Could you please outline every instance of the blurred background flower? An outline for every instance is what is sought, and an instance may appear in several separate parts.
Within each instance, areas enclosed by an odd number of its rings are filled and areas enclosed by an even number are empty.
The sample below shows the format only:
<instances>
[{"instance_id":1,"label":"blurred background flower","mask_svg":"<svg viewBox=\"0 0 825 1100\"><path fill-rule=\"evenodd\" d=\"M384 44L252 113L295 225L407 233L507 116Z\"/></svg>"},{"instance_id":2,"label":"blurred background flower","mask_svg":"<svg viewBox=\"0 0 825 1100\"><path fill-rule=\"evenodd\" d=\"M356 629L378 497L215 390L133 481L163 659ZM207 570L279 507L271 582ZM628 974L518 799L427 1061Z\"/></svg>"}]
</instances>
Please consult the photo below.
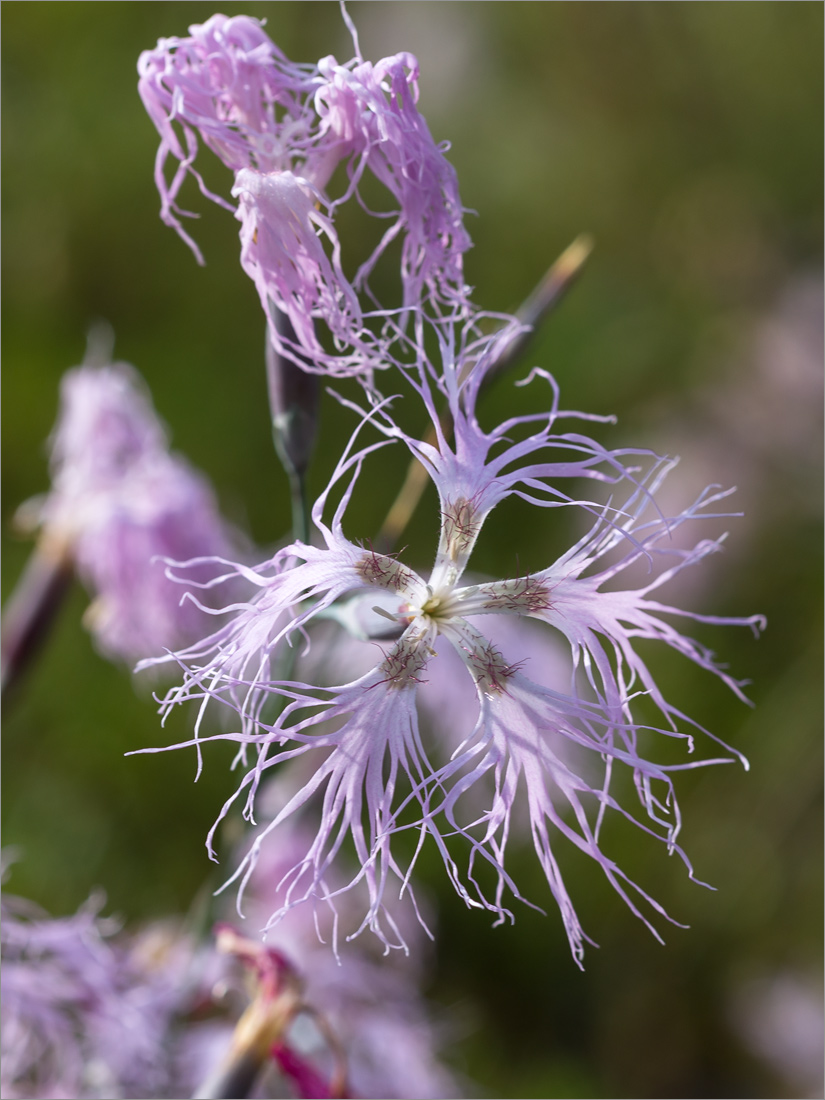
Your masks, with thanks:
<instances>
[{"instance_id":1,"label":"blurred background flower","mask_svg":"<svg viewBox=\"0 0 825 1100\"><path fill-rule=\"evenodd\" d=\"M463 1018L452 1064L493 1096L821 1096L812 1050L797 1051L780 1027L789 1010L810 1021L821 1004L821 813L822 7L814 4L399 3L349 5L367 59L410 49L421 62L421 108L436 141L450 139L473 247L465 256L465 272L482 308L515 310L563 247L585 230L597 245L575 290L542 329L526 360L484 398L499 416L525 411L511 381L536 362L556 374L565 407L619 414L619 426L598 435L609 446L648 446L684 457L670 483L682 506L709 481L737 484L746 519L709 527L708 538L731 529L725 552L689 574L683 600L701 613L767 615L770 627L760 642L707 626L694 632L740 675L753 679L751 712L675 655L650 656L665 693L751 759L751 773L726 768L679 777L685 844L699 877L719 887L716 894L694 887L657 846L614 826L608 842L625 869L691 930L666 929L663 949L619 906L585 860L560 858L585 929L602 945L579 974L556 924L524 908L510 930L457 906L435 862L421 864L440 903L431 997ZM215 13L209 3L46 3L3 7L3 583L10 593L31 548L11 531L17 505L48 487L46 440L57 415L60 375L82 359L87 329L102 316L116 332L115 356L139 367L178 449L214 483L223 511L261 546L274 546L290 526L289 488L271 447L259 300L240 266L237 225L190 188L181 203L203 215L196 228L206 267L161 222L152 172L157 137L136 92L138 53ZM223 880L205 858L203 839L229 782L218 745L197 787L186 753L124 758L123 752L158 742L156 705L135 693L130 672L99 658L81 624L86 597L75 587L54 634L5 722L4 839L23 850L13 887L58 914L74 913L97 883L128 922L186 912L196 892ZM570 545L570 520L558 509L538 519L513 500L498 508L473 557L473 569L498 577L540 568ZM221 11L267 18L267 33L297 62L353 53L338 4L222 3ZM356 494L349 515L352 535L377 533L405 472L405 458L390 447L369 490ZM310 481L319 490L353 425L337 404L326 402ZM427 566L438 521L435 495L425 496L404 542L409 563ZM528 853L514 871L529 897L542 897L538 871ZM226 168L203 158L207 186L226 189ZM188 736L189 716L170 719L169 741Z\"/></svg>"},{"instance_id":2,"label":"blurred background flower","mask_svg":"<svg viewBox=\"0 0 825 1100\"><path fill-rule=\"evenodd\" d=\"M35 522L41 533L33 565L53 558L57 568L73 567L94 600L83 616L102 655L134 665L137 660L203 637L213 627L204 607L204 589L223 569L214 563L196 566L191 588L182 588L167 577L164 559L178 562L204 556L227 557L249 548L220 518L208 483L180 457L170 453L164 428L158 421L139 375L127 363L82 366L66 372L61 382L61 413L51 437L51 492L23 503L17 517ZM21 584L15 595L15 615L37 614L31 599L16 595L29 587ZM45 603L60 598L47 591L38 593Z\"/></svg>"},{"instance_id":3,"label":"blurred background flower","mask_svg":"<svg viewBox=\"0 0 825 1100\"><path fill-rule=\"evenodd\" d=\"M131 937L120 935L117 920L99 916L106 899L93 895L73 914L53 919L33 904L4 891L2 921L2 1068L0 1079L3 1097L163 1097L191 1094L200 1077L180 1070L193 1040L203 1032L194 1012L201 1003L209 1004L211 978L213 984L222 964L213 951L196 952L195 940L155 921ZM224 1024L224 1046L232 1027Z\"/></svg>"}]
</instances>

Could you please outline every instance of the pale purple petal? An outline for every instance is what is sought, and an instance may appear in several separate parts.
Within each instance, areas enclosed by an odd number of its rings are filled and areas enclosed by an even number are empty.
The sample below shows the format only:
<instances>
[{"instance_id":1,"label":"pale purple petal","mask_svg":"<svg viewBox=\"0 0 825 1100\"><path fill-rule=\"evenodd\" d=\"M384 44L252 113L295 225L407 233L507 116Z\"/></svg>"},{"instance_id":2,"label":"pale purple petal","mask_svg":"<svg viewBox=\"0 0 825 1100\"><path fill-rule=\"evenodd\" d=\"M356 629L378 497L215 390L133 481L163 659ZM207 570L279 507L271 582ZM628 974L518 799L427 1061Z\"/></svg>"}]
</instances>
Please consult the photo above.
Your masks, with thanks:
<instances>
[{"instance_id":1,"label":"pale purple petal","mask_svg":"<svg viewBox=\"0 0 825 1100\"><path fill-rule=\"evenodd\" d=\"M230 882L242 876L242 887L253 873L264 841L316 796L321 801L322 813L318 834L303 857L283 876L281 906L270 918L269 927L275 926L290 910L304 902L325 907L361 881L367 886L368 907L354 936L368 926L388 947L406 947L397 925L385 907L385 890L394 879L400 891L408 873L397 864L390 847L400 801L395 792L396 781L412 788L415 800L423 804L432 770L423 753L417 727L415 688L429 656L428 637L410 627L373 671L356 682L323 692L284 682L258 683L264 693L275 693L289 701L272 726L258 718L259 734L226 732L188 743L200 745L209 740L227 740L255 747L256 760L223 808L209 839L210 852L213 833L234 802L244 795L244 816L254 821L256 796L262 779L275 766L317 750L317 766L305 784L261 831ZM352 878L343 885L329 886L326 876L340 861L341 846L347 838L353 843L358 863ZM243 714L245 708L223 693L219 697ZM213 687L204 696L219 694ZM234 687L252 687L235 681ZM296 747L284 748L291 741Z\"/></svg>"},{"instance_id":2,"label":"pale purple petal","mask_svg":"<svg viewBox=\"0 0 825 1100\"><path fill-rule=\"evenodd\" d=\"M417 109L419 67L414 55L403 52L374 64L362 62L353 67L338 65L332 57L319 62L319 71L326 81L314 95L323 133L341 151L355 156L348 173L355 186L366 167L387 187L400 206L376 250L362 267L356 282L363 282L390 241L403 233L401 272L405 308L418 304L427 286L440 297L466 306L462 256L471 243L463 224L463 213L455 171L434 141L424 119Z\"/></svg>"},{"instance_id":3,"label":"pale purple petal","mask_svg":"<svg viewBox=\"0 0 825 1100\"><path fill-rule=\"evenodd\" d=\"M663 642L717 676L745 702L744 683L733 678L706 647L679 632L663 615L685 617L721 625L748 626L757 636L766 624L762 615L740 618L703 615L672 607L649 597L686 567L700 563L707 555L720 551L723 539L703 539L682 549L675 540L675 532L686 522L713 517L708 508L730 495L710 488L678 516L645 518L649 502L638 493L622 510L631 517L620 527L602 521L554 565L531 578L523 607L523 612L544 620L567 636L577 665L580 661L594 689L612 707L630 699L634 690L644 690L654 701L675 731L679 721L695 725L683 712L665 700L649 668L634 646L638 638ZM634 567L643 566L641 582L631 589L619 589L616 584L627 574L632 583ZM631 535L635 544L629 547L623 535ZM604 562L601 571L593 572L598 562ZM659 481L667 474L667 465L660 472Z\"/></svg>"},{"instance_id":4,"label":"pale purple petal","mask_svg":"<svg viewBox=\"0 0 825 1100\"><path fill-rule=\"evenodd\" d=\"M599 846L599 828L605 806L619 811L647 832L658 835L653 829L630 817L608 793L613 762L623 763L644 777L652 821L664 829L661 838L669 850L681 851L674 842L680 823L668 770L617 747L610 727L586 711L578 701L541 688L510 668L496 685L480 691L480 712L473 741L453 761L453 769L465 768L441 807L451 823L463 832L481 827L484 833L473 846L467 876L474 885L473 864L476 853L496 867L499 877L496 903L504 916L501 898L505 887L513 888L505 871L505 854L514 811L526 795L535 850L562 917L574 959L581 965L585 936L560 872L554 846L561 836L595 860L634 913L660 938L658 933L628 892L629 886L659 914L668 917L659 905L634 883ZM492 775L493 796L491 810L469 822L458 821L462 794ZM658 798L649 792L655 780L663 786L664 795ZM595 781L590 772L600 762L603 781ZM661 817L669 809L670 821Z\"/></svg>"}]
</instances>

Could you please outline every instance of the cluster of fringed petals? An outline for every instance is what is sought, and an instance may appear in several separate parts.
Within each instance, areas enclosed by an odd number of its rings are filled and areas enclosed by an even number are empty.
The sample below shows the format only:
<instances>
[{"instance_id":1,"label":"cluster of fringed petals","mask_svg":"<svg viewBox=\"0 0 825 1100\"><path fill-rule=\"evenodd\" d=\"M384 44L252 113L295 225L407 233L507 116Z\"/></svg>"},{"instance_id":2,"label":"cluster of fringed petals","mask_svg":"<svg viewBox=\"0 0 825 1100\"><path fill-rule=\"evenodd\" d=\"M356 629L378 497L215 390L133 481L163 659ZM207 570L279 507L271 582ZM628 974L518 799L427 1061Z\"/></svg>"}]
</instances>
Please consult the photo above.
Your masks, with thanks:
<instances>
[{"instance_id":1,"label":"cluster of fringed petals","mask_svg":"<svg viewBox=\"0 0 825 1100\"><path fill-rule=\"evenodd\" d=\"M193 174L205 196L233 211L241 223L242 265L257 287L277 350L306 368L340 376L365 371L365 357L377 365L385 348L381 310L365 298L369 273L396 237L401 241L400 274L405 308L425 302L455 311L467 308L461 256L471 244L464 225L456 175L418 110L418 63L411 54L401 53L372 64L359 56L341 66L331 55L310 66L289 62L253 18L216 15L203 25L191 27L191 37L162 39L155 50L143 52L139 62L139 92L161 138L154 175L161 195L163 220L176 229L201 259L198 247L182 227L177 199L187 174ZM398 208L374 214L387 228L351 280L347 278L335 222L337 208L354 198L367 210L358 188L366 171L377 178ZM209 190L194 167L199 137L235 175L231 193L238 206ZM283 336L276 311L288 316L295 338ZM179 162L170 183L166 169L170 157ZM344 178L333 195L334 174Z\"/></svg>"},{"instance_id":2,"label":"cluster of fringed petals","mask_svg":"<svg viewBox=\"0 0 825 1100\"><path fill-rule=\"evenodd\" d=\"M140 59L141 95L162 136L156 171L164 218L182 233L176 197L202 140L234 172L243 265L256 282L277 351L314 372L357 377L363 400L339 399L359 423L312 515L315 543L294 542L255 569L226 561L222 576L205 583L211 598L222 583L247 582L247 601L228 600L219 628L199 643L157 661L177 662L184 678L161 703L165 713L190 700L200 704L192 745L216 739L236 742L243 777L215 827L238 801L251 822L261 784L279 765L306 756L305 783L257 833L233 879L247 884L263 847L306 808L320 807L320 828L304 854L283 877L281 901L267 928L301 903L334 907L336 897L361 882L369 899L359 931L369 927L388 947L405 945L388 906L400 891L414 897L411 877L422 843L435 844L464 903L509 918L508 896L521 897L506 867L508 837L525 810L538 856L579 963L586 938L563 883L553 846L562 836L593 859L635 913L663 912L600 848L600 830L607 810L625 816L683 858L672 774L697 762L654 762L644 754L657 735L682 741L689 753L700 727L663 697L636 644L657 639L717 676L742 698L742 685L716 664L712 653L673 626L673 617L762 628L760 617L733 619L682 611L658 600L659 590L677 574L719 548L721 539L682 549L673 532L694 520L715 516L727 493L711 486L678 515L663 515L652 496L673 464L646 451L610 450L569 426L570 419L598 421L605 417L560 411L554 379L538 368L527 376L533 411L484 430L475 413L481 388L498 369L521 328L513 318L479 314L468 300L461 255L468 246L454 174L415 107L417 64L407 53L371 65L359 57L343 66L330 57L311 67L289 63L252 19L216 16L185 39L167 39ZM388 445L403 446L425 469L438 491L441 533L430 575L345 534L344 515L363 467ZM497 581L466 583L467 564L489 513L510 496L536 508L571 508L585 515L584 534L568 553L538 572ZM352 682L323 687L299 680L301 655L311 653L315 627L354 604L379 608L386 628L375 641L375 667ZM448 746L427 744L417 709L440 638L454 648L475 688L477 708ZM334 218L340 203L356 198L364 171L372 172L399 203L373 255L351 282L346 278ZM541 622L570 648L570 677L564 691L542 685L540 671L513 661L484 634L490 615ZM372 266L396 236L401 243L402 304L382 310L364 281ZM425 439L401 429L392 390L402 390L405 418L418 406L429 429ZM614 771L632 773L639 802L634 812L615 800ZM341 884L338 858L354 847L358 871ZM192 562L167 565L169 576L191 584ZM201 721L219 704L223 731L211 734ZM327 193L339 165L345 181L337 198ZM180 163L170 184L164 169L170 155ZM574 495L583 482L602 500ZM278 324L278 313L288 315L293 335ZM722 744L723 754L705 764L739 756Z\"/></svg>"}]
</instances>

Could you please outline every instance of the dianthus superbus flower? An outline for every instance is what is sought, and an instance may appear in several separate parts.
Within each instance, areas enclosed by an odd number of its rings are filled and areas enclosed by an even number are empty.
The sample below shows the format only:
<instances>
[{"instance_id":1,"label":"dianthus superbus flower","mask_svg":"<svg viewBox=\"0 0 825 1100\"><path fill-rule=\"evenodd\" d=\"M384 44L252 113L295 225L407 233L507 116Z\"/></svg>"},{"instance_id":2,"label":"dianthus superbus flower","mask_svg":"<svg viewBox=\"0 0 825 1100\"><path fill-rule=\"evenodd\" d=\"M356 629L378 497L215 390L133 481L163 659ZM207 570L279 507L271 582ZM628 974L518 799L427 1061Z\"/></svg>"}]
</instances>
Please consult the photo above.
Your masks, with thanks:
<instances>
[{"instance_id":1,"label":"dianthus superbus flower","mask_svg":"<svg viewBox=\"0 0 825 1100\"><path fill-rule=\"evenodd\" d=\"M741 696L741 688L699 644L679 633L664 616L681 613L655 598L661 585L721 545L704 539L688 550L670 549L671 533L690 521L707 515L727 494L708 489L691 507L671 518L658 512L652 496L671 464L645 451L610 451L580 432L557 430L567 418L603 419L559 411L555 382L538 370L525 381L550 387L550 407L482 430L474 412L481 385L509 331L483 337L476 325L436 325L440 359L428 360L420 338L418 366L401 369L431 415L436 442L417 440L396 426L390 402L373 400L358 430L373 425L387 438L361 446L358 431L312 513L322 545L291 544L256 569L236 569L254 592L223 628L174 658L184 669L183 683L166 695L164 712L189 699L222 703L234 717L234 727L213 737L235 741L248 770L218 819L240 798L251 821L261 780L277 764L310 754L317 760L304 785L259 832L237 875L247 882L264 845L303 805L316 800L323 811L317 835L283 880L283 895L272 924L302 902L330 900L363 881L370 898L362 920L389 946L403 946L403 937L386 921L388 889L407 891L418 850L400 859L396 834L411 830L439 847L448 875L466 904L508 917L505 889L520 895L505 866L513 807L524 799L537 853L564 922L574 957L580 962L585 937L558 868L553 846L562 835L595 860L631 908L648 923L631 892L661 908L627 878L599 845L600 823L609 809L628 817L677 852L680 821L672 784L673 773L694 763L656 763L641 750L634 697L647 694L663 716L662 736L680 738L691 751L693 724L663 696L636 648L637 638L662 640L716 675ZM344 534L344 517L355 483L377 450L399 440L424 464L440 495L440 535L433 569L424 576L402 561L353 542ZM462 578L487 516L498 503L513 495L536 507L574 507L590 515L591 531L568 553L539 573L467 585ZM326 689L283 677L279 663L284 647L311 645L310 627L345 597L372 591L396 626L371 671L350 682ZM446 753L425 745L418 727L418 696L427 692L427 671L439 636L453 647L475 689L477 709ZM545 623L565 639L571 654L568 687L560 691L537 682L483 633L483 616L506 615ZM639 794L639 817L618 803L612 792L613 772L623 767L631 772ZM359 865L347 882L331 886L328 879L348 837ZM577 498L564 488L573 478L613 488L607 504ZM738 619L693 615L705 621L761 628L761 618ZM491 893L476 876L479 861L492 866L497 884ZM641 560L655 570L640 585L630 567ZM448 403L450 434L436 408L439 396ZM342 495L329 520L325 519L334 488Z\"/></svg>"},{"instance_id":2,"label":"dianthus superbus flower","mask_svg":"<svg viewBox=\"0 0 825 1100\"><path fill-rule=\"evenodd\" d=\"M241 222L242 265L257 286L274 346L309 369L337 375L366 373L383 364L385 346L380 334L382 313L369 295L358 301L372 269L392 241L400 237L402 301L382 304L404 311L428 303L461 311L467 307L461 256L470 247L455 173L417 109L419 65L410 53L397 54L373 64L362 59L352 27L357 56L342 65L329 55L314 66L289 62L254 18L214 15L207 23L190 27L190 36L161 39L155 49L141 54L139 92L161 138L155 173L164 221L176 229L201 261L199 250L181 224L177 198L187 174L193 174L205 196L234 211ZM396 211L376 213L382 236L350 282L344 273L335 217L338 206L353 199L371 215L359 192L364 172L374 174L398 205ZM238 206L209 190L194 167L200 138L235 175L231 194ZM289 340L278 328L273 309L288 314L296 340ZM329 189L337 165L345 165L344 181L335 194ZM166 177L168 158L179 161L170 183Z\"/></svg>"}]
</instances>

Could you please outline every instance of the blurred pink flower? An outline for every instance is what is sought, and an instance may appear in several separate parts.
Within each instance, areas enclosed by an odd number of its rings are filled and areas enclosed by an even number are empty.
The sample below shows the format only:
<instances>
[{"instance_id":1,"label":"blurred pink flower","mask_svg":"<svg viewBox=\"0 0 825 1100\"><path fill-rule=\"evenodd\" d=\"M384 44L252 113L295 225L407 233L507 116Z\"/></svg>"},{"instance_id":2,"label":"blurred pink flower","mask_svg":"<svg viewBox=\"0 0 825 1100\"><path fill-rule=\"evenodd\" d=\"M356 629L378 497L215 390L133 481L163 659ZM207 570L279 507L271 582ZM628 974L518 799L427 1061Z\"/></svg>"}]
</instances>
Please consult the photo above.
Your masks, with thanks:
<instances>
[{"instance_id":1,"label":"blurred pink flower","mask_svg":"<svg viewBox=\"0 0 825 1100\"><path fill-rule=\"evenodd\" d=\"M163 966L145 966L128 947L111 939L117 925L98 916L102 901L92 898L72 916L52 919L22 899L4 896L2 926L2 1058L0 1064L3 1097L14 1098L157 1097L171 1095L172 1069L166 1054L171 1020L192 993L183 980L185 958L167 955Z\"/></svg>"},{"instance_id":2,"label":"blurred pink flower","mask_svg":"<svg viewBox=\"0 0 825 1100\"><path fill-rule=\"evenodd\" d=\"M754 1056L787 1084L788 1095L815 1098L823 1094L823 1057L825 1053L822 975L818 972L806 974L786 969L764 974L740 983L730 1000L730 1017L735 1029Z\"/></svg>"},{"instance_id":3,"label":"blurred pink flower","mask_svg":"<svg viewBox=\"0 0 825 1100\"><path fill-rule=\"evenodd\" d=\"M202 633L209 620L203 609L166 577L163 559L190 560L202 557L236 557L243 546L240 537L220 516L215 497L205 478L169 450L166 434L155 413L144 384L132 366L118 364L102 367L82 366L67 373L62 381L60 414L52 439L52 489L33 509L43 530L42 540L68 554L94 600L85 619L103 653L129 662L170 649ZM192 583L201 585L221 571L212 561L193 564Z\"/></svg>"}]
</instances>

